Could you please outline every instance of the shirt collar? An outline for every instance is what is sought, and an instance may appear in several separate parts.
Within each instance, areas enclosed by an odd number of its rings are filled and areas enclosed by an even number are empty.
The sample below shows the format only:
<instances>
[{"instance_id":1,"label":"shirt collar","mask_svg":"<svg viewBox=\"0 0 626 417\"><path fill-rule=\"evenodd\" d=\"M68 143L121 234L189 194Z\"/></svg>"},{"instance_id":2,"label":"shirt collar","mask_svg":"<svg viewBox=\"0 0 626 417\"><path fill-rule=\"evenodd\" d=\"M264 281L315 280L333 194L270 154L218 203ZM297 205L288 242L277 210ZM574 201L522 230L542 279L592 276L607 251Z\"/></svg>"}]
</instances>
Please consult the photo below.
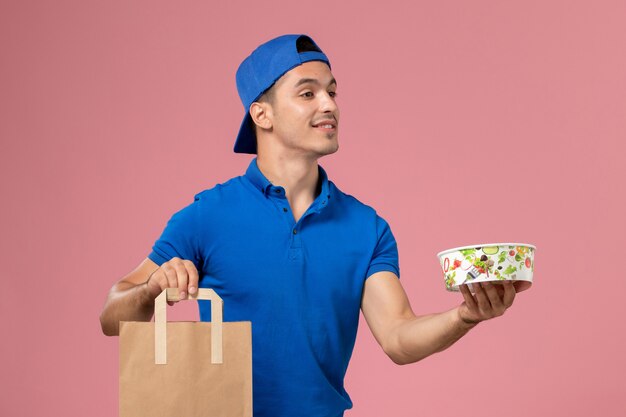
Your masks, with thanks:
<instances>
[{"instance_id":1,"label":"shirt collar","mask_svg":"<svg viewBox=\"0 0 626 417\"><path fill-rule=\"evenodd\" d=\"M257 156L250 163L244 176L260 191L265 195L267 195L268 191L273 185L263 174L258 167L257 162ZM330 195L329 188L329 180L326 172L318 163L318 168L319 178L322 182L321 191L319 195L316 199L321 199L326 204Z\"/></svg>"},{"instance_id":2,"label":"shirt collar","mask_svg":"<svg viewBox=\"0 0 626 417\"><path fill-rule=\"evenodd\" d=\"M267 189L272 185L270 181L265 177L258 167L257 162L257 157L254 157L250 163L244 176L259 190L264 194L266 194Z\"/></svg>"}]
</instances>

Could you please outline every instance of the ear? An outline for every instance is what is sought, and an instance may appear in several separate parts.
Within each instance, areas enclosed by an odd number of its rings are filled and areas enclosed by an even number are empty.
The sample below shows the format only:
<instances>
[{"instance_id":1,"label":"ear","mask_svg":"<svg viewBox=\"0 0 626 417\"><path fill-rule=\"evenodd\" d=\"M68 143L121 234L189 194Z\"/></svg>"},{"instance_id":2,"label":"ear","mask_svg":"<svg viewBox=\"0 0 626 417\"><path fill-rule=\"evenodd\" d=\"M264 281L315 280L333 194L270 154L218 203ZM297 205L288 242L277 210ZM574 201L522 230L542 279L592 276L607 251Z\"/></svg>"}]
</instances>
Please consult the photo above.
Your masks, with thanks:
<instances>
[{"instance_id":1,"label":"ear","mask_svg":"<svg viewBox=\"0 0 626 417\"><path fill-rule=\"evenodd\" d=\"M250 115L252 119L256 125L263 129L271 129L273 125L272 122L272 117L271 106L267 103L252 102L250 109Z\"/></svg>"}]
</instances>

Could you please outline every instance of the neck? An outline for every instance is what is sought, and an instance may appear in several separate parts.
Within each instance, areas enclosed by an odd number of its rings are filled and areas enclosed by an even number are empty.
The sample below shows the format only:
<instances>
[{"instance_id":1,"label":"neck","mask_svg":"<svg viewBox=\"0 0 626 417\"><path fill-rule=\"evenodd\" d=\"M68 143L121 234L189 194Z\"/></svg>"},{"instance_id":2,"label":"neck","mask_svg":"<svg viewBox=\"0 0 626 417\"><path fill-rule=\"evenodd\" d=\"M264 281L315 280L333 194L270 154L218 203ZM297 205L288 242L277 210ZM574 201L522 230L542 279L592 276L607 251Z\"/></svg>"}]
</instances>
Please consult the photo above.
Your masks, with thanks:
<instances>
[{"instance_id":1,"label":"neck","mask_svg":"<svg viewBox=\"0 0 626 417\"><path fill-rule=\"evenodd\" d=\"M281 186L285 189L287 198L292 205L304 205L308 207L319 193L318 185L319 177L317 158L306 157L300 158L285 158L275 154L264 154L257 156L257 165L259 169L268 180L275 186Z\"/></svg>"}]
</instances>

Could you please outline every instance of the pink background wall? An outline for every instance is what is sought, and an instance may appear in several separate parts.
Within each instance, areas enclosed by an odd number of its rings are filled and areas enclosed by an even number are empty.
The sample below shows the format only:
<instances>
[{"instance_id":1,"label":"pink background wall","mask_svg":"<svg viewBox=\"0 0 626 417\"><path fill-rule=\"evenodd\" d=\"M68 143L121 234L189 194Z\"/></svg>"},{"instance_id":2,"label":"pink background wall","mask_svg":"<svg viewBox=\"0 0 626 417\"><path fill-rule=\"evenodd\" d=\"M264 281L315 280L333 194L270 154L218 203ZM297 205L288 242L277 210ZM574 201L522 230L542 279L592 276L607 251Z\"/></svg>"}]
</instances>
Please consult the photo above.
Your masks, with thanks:
<instances>
[{"instance_id":1,"label":"pink background wall","mask_svg":"<svg viewBox=\"0 0 626 417\"><path fill-rule=\"evenodd\" d=\"M231 152L243 111L234 82L237 65L257 44L283 33L309 33L329 55L337 79L342 118L339 152L319 161L339 188L374 207L388 220L398 241L403 283L416 313L447 310L461 301L461 295L445 292L435 253L446 248L474 243L520 241L537 245L535 286L521 294L504 317L482 324L452 348L419 363L398 368L381 351L363 320L345 384L356 406L346 416L623 416L626 412L623 376L626 367L622 302L626 285L621 262L625 228L624 143L626 136L626 7L624 1L445 1L428 4L390 0L369 5L359 1L271 2L73 1L1 1L0 8L1 255L2 259L0 411L1 416L112 416L117 414L117 339L101 335L98 317L110 286L144 259L172 213L191 202L195 193L244 172L251 157ZM198 318L194 305L173 306L174 318Z\"/></svg>"}]
</instances>

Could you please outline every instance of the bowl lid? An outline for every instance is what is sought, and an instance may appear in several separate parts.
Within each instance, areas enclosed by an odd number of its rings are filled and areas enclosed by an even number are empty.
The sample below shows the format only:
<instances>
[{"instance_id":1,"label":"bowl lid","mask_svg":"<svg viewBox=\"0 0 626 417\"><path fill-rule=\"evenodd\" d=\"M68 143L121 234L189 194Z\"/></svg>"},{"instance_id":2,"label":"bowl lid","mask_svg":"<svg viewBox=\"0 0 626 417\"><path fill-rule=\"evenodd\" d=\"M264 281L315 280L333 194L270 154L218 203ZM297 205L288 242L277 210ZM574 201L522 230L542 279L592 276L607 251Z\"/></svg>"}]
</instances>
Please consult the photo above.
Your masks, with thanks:
<instances>
[{"instance_id":1,"label":"bowl lid","mask_svg":"<svg viewBox=\"0 0 626 417\"><path fill-rule=\"evenodd\" d=\"M488 244L477 244L459 247L454 248L445 250L438 253L437 258L444 254L465 249L480 247L507 246L520 246L533 248L535 251L537 247L531 244L521 243L490 243Z\"/></svg>"}]
</instances>

